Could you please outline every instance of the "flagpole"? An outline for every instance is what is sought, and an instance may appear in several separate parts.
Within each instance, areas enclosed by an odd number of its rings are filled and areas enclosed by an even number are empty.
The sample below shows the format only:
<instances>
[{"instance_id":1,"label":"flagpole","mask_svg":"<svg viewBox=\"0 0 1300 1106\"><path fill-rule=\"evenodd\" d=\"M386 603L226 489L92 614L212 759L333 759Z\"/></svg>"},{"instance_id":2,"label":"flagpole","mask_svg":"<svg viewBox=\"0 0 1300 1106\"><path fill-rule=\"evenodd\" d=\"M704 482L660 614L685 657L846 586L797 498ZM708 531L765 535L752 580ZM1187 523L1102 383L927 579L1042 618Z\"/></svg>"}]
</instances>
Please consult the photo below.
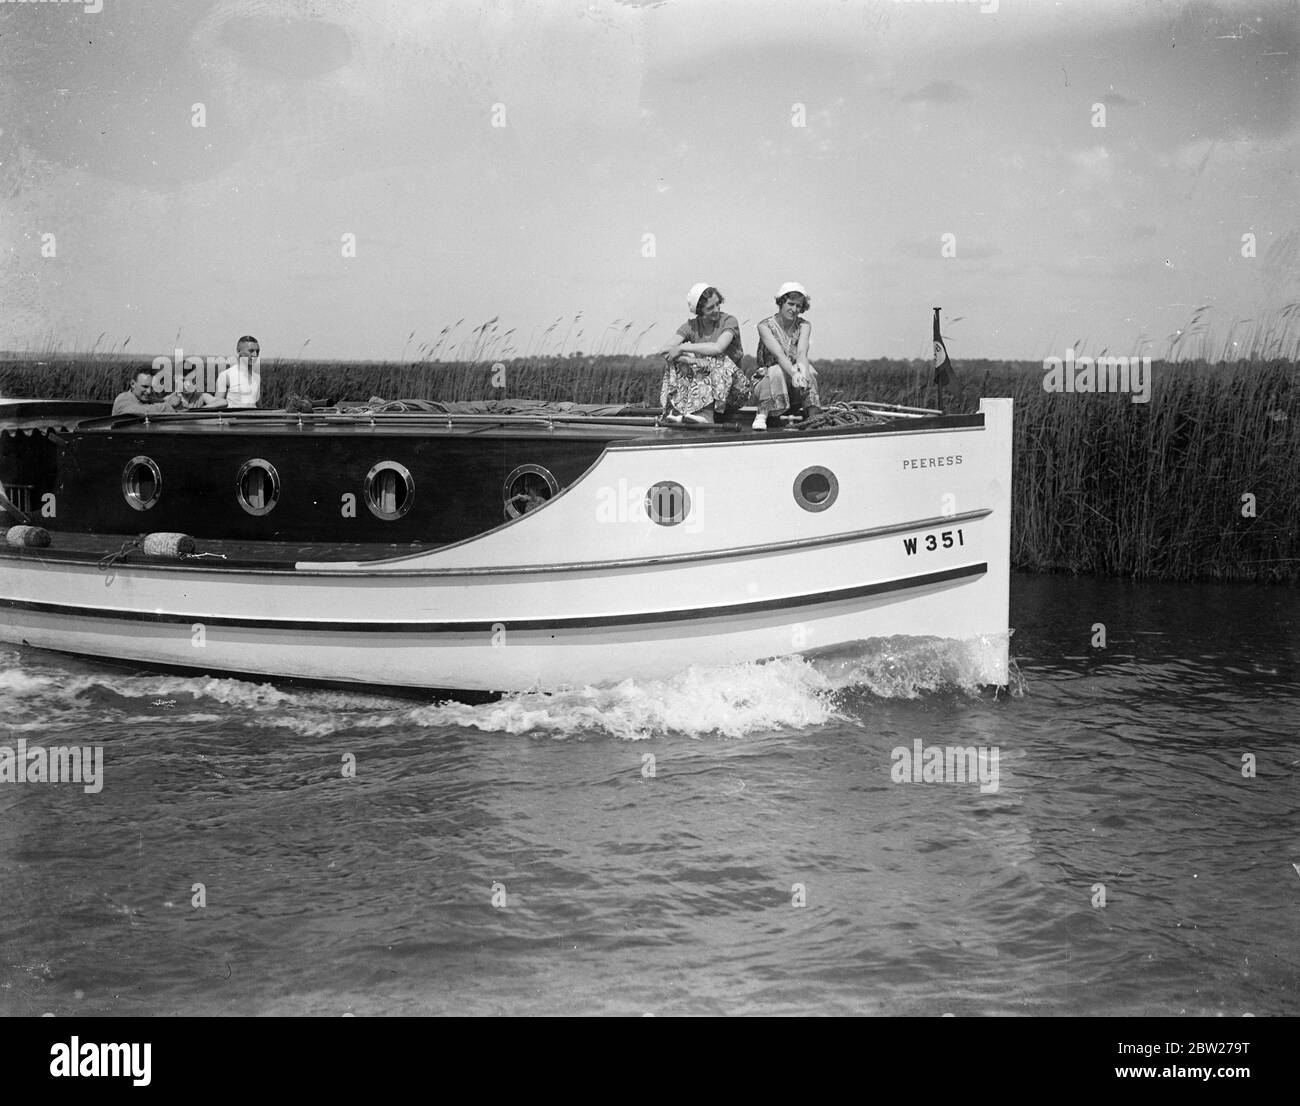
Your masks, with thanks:
<instances>
[{"instance_id":1,"label":"flagpole","mask_svg":"<svg viewBox=\"0 0 1300 1106\"><path fill-rule=\"evenodd\" d=\"M943 412L943 387L941 375L936 374L937 401L936 406L941 413ZM934 325L936 337L939 333L939 317L941 308L936 306L932 309L934 313Z\"/></svg>"}]
</instances>

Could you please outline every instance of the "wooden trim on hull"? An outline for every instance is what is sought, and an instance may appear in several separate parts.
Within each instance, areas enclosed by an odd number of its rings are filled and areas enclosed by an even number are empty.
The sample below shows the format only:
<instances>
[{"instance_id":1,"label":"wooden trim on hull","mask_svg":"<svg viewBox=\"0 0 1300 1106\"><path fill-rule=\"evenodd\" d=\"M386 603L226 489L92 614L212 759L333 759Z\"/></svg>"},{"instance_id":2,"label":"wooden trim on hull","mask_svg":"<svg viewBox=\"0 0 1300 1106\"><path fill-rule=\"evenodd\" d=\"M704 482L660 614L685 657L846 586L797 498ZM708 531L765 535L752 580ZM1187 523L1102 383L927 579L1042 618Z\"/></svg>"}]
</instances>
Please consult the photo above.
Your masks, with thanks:
<instances>
[{"instance_id":1,"label":"wooden trim on hull","mask_svg":"<svg viewBox=\"0 0 1300 1106\"><path fill-rule=\"evenodd\" d=\"M123 610L0 598L0 608L58 615L72 619L94 619L133 622L185 624L200 622L206 625L299 632L390 634L491 634L499 624L515 631L545 632L552 630L618 627L689 621L712 621L735 616L810 608L981 576L987 572L987 563L977 563L946 570L831 591L730 605L632 614L540 619L438 622L372 622L290 619L259 619L170 612Z\"/></svg>"}]
</instances>

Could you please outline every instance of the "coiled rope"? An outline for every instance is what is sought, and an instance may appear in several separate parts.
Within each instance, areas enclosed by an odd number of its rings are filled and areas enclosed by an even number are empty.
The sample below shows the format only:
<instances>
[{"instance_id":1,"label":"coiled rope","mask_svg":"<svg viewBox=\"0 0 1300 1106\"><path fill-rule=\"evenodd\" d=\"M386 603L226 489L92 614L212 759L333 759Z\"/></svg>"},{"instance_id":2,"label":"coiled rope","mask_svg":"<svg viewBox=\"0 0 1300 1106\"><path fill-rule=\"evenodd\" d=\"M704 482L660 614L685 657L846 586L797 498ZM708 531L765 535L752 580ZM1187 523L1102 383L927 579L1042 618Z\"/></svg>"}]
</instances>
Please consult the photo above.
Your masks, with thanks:
<instances>
[{"instance_id":1,"label":"coiled rope","mask_svg":"<svg viewBox=\"0 0 1300 1106\"><path fill-rule=\"evenodd\" d=\"M886 425L888 420L861 408L856 408L846 403L823 405L817 415L805 419L794 427L800 431L833 427Z\"/></svg>"}]
</instances>

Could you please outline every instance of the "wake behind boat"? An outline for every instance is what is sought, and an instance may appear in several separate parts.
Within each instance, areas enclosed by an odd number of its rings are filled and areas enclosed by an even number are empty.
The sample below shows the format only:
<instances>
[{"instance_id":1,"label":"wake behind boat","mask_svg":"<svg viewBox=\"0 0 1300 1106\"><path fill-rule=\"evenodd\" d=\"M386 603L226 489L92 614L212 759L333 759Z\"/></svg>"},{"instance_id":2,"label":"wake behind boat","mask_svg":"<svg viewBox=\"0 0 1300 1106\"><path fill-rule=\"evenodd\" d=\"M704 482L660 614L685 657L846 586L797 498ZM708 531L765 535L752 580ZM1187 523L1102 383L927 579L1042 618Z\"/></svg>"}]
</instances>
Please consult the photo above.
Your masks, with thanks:
<instances>
[{"instance_id":1,"label":"wake behind boat","mask_svg":"<svg viewBox=\"0 0 1300 1106\"><path fill-rule=\"evenodd\" d=\"M1007 683L1012 401L985 399L976 414L954 415L860 403L836 418L758 433L746 421L669 427L645 410L565 406L564 410L449 409L285 412L223 411L87 419L11 401L0 406L10 460L1 473L12 525L0 550L0 640L64 652L214 673L479 694L666 676L692 665L757 661L898 635L958 640L974 651L983 683Z\"/></svg>"}]
</instances>

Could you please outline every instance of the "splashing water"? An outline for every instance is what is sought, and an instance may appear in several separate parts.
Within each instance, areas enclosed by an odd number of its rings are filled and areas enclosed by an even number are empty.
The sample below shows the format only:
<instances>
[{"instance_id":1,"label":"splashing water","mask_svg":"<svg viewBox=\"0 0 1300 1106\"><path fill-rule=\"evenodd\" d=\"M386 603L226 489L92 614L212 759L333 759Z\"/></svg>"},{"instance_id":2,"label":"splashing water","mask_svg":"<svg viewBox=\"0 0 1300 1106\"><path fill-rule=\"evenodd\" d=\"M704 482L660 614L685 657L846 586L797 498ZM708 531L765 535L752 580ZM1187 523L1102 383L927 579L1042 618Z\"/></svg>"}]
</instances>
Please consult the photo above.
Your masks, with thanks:
<instances>
[{"instance_id":1,"label":"splashing water","mask_svg":"<svg viewBox=\"0 0 1300 1106\"><path fill-rule=\"evenodd\" d=\"M587 732L606 733L624 739L642 739L665 733L742 737L753 732L777 728L819 725L836 716L830 687L812 665L797 656L768 662L716 667L695 666L665 680L626 680L610 686L508 695L500 703L460 708L449 704L437 709L436 724L456 724L509 733L539 732L559 737Z\"/></svg>"},{"instance_id":2,"label":"splashing water","mask_svg":"<svg viewBox=\"0 0 1300 1106\"><path fill-rule=\"evenodd\" d=\"M508 735L533 734L558 738L602 734L629 741L667 734L736 738L777 729L798 729L844 719L843 694L852 690L885 699L911 699L948 690L976 696L988 641L956 642L935 639L891 638L855 643L809 657L797 656L725 666L695 666L664 679L626 679L616 684L509 693L496 702L473 705L456 702L421 704L372 692L304 689L227 678L106 672L85 661L69 661L65 670L44 658L34 663L17 653L0 653L0 695L11 704L6 729L16 732L87 721L87 707L99 708L97 721L127 724L162 720L174 725L225 720L256 728L280 729L304 737L323 737L337 732L411 726L426 729L455 726ZM1013 665L1011 694L1023 694L1023 681Z\"/></svg>"},{"instance_id":3,"label":"splashing water","mask_svg":"<svg viewBox=\"0 0 1300 1106\"><path fill-rule=\"evenodd\" d=\"M1006 648L1010 633L963 642L932 638L893 637L853 643L817 654L813 663L835 689L862 689L882 699L914 699L923 695L951 691L977 697L985 685L981 675L989 669L991 652ZM1015 698L1024 695L1025 682L1013 660L1010 665L1007 692Z\"/></svg>"}]
</instances>

